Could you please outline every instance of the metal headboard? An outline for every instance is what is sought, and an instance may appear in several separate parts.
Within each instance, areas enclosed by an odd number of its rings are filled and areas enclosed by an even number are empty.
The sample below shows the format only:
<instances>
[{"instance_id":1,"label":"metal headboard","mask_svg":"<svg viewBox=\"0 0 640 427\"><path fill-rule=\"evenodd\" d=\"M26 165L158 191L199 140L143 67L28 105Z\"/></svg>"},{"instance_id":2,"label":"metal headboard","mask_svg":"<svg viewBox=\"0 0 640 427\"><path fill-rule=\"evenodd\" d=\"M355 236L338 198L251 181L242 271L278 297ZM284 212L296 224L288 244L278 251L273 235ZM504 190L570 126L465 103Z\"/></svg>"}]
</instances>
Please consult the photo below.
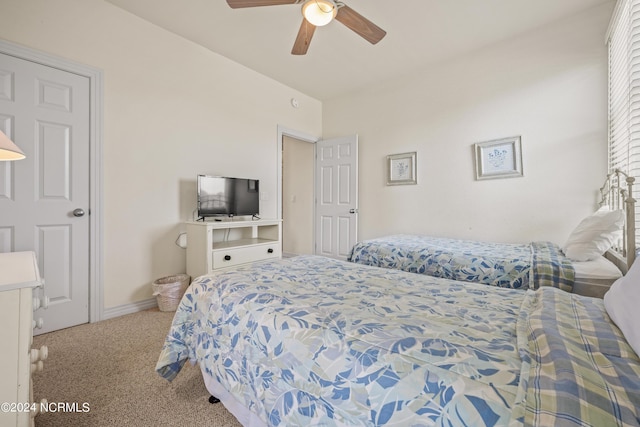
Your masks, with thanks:
<instances>
[{"instance_id":1,"label":"metal headboard","mask_svg":"<svg viewBox=\"0 0 640 427\"><path fill-rule=\"evenodd\" d=\"M635 200L633 197L633 186L635 178L616 168L615 170L608 174L605 182L600 191L601 196L600 205L607 205L612 209L623 209L626 214L626 221L623 230L621 242L615 244L607 255L617 258L612 260L620 267L619 262L623 263L622 269L624 273L631 266L635 259L636 249Z\"/></svg>"}]
</instances>

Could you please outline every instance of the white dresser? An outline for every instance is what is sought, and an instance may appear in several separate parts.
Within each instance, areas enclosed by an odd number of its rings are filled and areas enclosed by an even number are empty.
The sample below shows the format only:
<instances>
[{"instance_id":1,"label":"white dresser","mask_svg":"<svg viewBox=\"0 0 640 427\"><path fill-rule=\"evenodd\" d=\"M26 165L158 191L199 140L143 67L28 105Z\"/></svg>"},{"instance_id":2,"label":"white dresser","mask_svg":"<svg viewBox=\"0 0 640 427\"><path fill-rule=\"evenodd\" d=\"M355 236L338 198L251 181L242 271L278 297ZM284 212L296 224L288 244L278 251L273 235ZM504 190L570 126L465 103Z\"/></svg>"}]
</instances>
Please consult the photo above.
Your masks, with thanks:
<instances>
[{"instance_id":1,"label":"white dresser","mask_svg":"<svg viewBox=\"0 0 640 427\"><path fill-rule=\"evenodd\" d=\"M40 308L45 308L48 304L47 298L39 295L44 284L40 276L36 257L33 252L14 252L12 253L0 253L0 376L0 403L3 407L0 411L0 426L33 426L35 416L39 408L39 404L33 404L31 376L33 372L41 370L48 353L46 346L32 350L33 328L41 324L42 320L34 321L34 311Z\"/></svg>"}]
</instances>

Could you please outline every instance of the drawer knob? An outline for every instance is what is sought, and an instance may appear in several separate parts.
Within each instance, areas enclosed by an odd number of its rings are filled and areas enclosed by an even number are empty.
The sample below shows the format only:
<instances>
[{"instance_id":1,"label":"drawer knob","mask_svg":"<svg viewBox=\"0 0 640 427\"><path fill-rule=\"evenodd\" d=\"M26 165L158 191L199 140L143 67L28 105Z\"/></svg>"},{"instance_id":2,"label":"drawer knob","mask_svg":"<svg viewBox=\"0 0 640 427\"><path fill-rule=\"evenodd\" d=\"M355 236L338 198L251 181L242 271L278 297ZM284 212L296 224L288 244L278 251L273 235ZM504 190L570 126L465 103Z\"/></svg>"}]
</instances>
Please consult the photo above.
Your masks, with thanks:
<instances>
[{"instance_id":1,"label":"drawer knob","mask_svg":"<svg viewBox=\"0 0 640 427\"><path fill-rule=\"evenodd\" d=\"M268 248L267 252L271 254L272 253L274 252L273 248Z\"/></svg>"},{"instance_id":2,"label":"drawer knob","mask_svg":"<svg viewBox=\"0 0 640 427\"><path fill-rule=\"evenodd\" d=\"M43 370L43 367L44 365L42 361L37 361L36 363L32 363L31 366L31 373L39 372Z\"/></svg>"},{"instance_id":3,"label":"drawer knob","mask_svg":"<svg viewBox=\"0 0 640 427\"><path fill-rule=\"evenodd\" d=\"M39 361L43 361L47 359L48 357L48 347L44 345L37 349L31 349L30 354L30 359L31 363L35 363Z\"/></svg>"},{"instance_id":4,"label":"drawer knob","mask_svg":"<svg viewBox=\"0 0 640 427\"><path fill-rule=\"evenodd\" d=\"M229 255L225 255L224 258L225 261L229 261L231 260L231 256Z\"/></svg>"},{"instance_id":5,"label":"drawer knob","mask_svg":"<svg viewBox=\"0 0 640 427\"><path fill-rule=\"evenodd\" d=\"M39 403L40 404L34 405L34 410L30 412L31 416L31 418L34 418L38 413L39 415L41 407L48 407L48 403L47 399L41 399Z\"/></svg>"},{"instance_id":6,"label":"drawer knob","mask_svg":"<svg viewBox=\"0 0 640 427\"><path fill-rule=\"evenodd\" d=\"M44 321L42 318L38 318L38 319L32 321L32 328L35 329L42 329L43 325L44 325Z\"/></svg>"},{"instance_id":7,"label":"drawer knob","mask_svg":"<svg viewBox=\"0 0 640 427\"><path fill-rule=\"evenodd\" d=\"M35 311L41 308L46 309L48 308L50 301L49 297L45 296L41 296L43 297L34 297L33 300L33 310Z\"/></svg>"}]
</instances>

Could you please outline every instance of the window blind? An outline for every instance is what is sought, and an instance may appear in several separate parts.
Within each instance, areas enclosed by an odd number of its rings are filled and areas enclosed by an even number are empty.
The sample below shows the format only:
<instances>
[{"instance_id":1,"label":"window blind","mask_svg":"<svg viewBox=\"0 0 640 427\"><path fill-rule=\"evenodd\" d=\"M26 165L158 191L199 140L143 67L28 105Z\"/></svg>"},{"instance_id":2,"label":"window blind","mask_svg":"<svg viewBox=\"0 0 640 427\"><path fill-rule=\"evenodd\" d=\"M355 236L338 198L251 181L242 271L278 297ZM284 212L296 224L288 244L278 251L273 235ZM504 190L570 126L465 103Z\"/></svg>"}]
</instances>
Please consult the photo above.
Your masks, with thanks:
<instances>
[{"instance_id":1,"label":"window blind","mask_svg":"<svg viewBox=\"0 0 640 427\"><path fill-rule=\"evenodd\" d=\"M609 73L608 84L608 102L609 170L620 169L636 179L633 197L638 201L640 182L640 0L618 0L609 27L607 35ZM636 212L636 223L640 224L640 208ZM636 228L636 237L640 237Z\"/></svg>"}]
</instances>

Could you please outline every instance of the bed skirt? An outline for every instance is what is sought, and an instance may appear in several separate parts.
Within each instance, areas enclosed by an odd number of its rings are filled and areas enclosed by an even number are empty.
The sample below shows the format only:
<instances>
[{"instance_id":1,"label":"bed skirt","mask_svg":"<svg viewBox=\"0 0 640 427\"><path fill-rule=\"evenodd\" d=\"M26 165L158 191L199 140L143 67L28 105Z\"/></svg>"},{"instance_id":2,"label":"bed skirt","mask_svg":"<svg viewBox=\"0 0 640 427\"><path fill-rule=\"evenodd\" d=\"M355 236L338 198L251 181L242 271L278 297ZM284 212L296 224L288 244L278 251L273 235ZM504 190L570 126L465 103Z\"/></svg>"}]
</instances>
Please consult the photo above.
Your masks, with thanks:
<instances>
[{"instance_id":1,"label":"bed skirt","mask_svg":"<svg viewBox=\"0 0 640 427\"><path fill-rule=\"evenodd\" d=\"M207 373L205 369L201 367L201 371L206 388L211 395L219 399L220 401L231 414L245 427L267 427L267 425L258 417L241 403L230 393L213 377Z\"/></svg>"}]
</instances>

